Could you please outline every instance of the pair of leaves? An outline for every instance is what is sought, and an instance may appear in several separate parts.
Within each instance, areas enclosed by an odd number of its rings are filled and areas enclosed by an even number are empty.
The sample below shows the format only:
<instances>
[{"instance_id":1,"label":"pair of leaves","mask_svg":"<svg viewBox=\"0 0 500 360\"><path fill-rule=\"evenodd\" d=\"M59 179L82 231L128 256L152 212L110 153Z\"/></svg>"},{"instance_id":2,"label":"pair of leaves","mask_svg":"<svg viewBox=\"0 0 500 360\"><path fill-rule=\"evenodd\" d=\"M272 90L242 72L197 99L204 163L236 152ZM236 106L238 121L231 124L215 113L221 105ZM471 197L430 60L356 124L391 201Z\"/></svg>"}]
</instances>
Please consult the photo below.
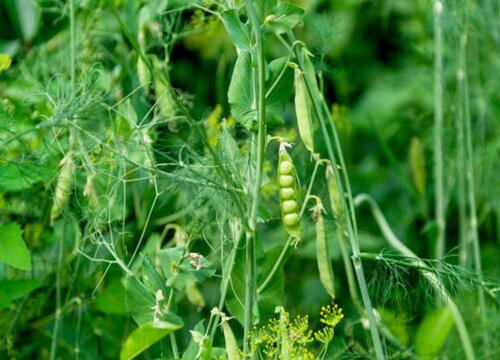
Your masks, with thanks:
<instances>
[{"instance_id":1,"label":"pair of leaves","mask_svg":"<svg viewBox=\"0 0 500 360\"><path fill-rule=\"evenodd\" d=\"M245 128L250 129L257 118L257 110L252 88L252 61L250 53L246 52L240 52L237 59L234 70L228 93L228 100L231 106L231 112L235 119ZM291 68L283 68L287 66L287 58L283 57L275 60L270 63L267 68L268 76L266 83L266 88L269 89L278 79L282 70L285 72L276 84L273 90L266 99L266 111L265 120L268 125L278 125L283 123L282 118L284 106L292 93L293 87L293 74Z\"/></svg>"},{"instance_id":2,"label":"pair of leaves","mask_svg":"<svg viewBox=\"0 0 500 360\"><path fill-rule=\"evenodd\" d=\"M228 93L228 97L232 114L239 123L246 128L250 130L257 117L256 101L252 87L252 69L255 65L252 61L252 48L250 31L247 25L242 23L236 10L229 10L222 13L222 19L225 27L231 39L238 50L238 55ZM263 29L278 33L289 31L293 29L303 15L303 9L291 4L283 4L277 1L256 1L255 5L260 22L264 23ZM266 124L271 125L281 124L284 105L290 96L293 83L290 69L285 69L285 73L266 101ZM287 58L280 58L266 65L267 78L266 89L270 88L278 78L281 72L287 64Z\"/></svg>"},{"instance_id":3,"label":"pair of leaves","mask_svg":"<svg viewBox=\"0 0 500 360\"><path fill-rule=\"evenodd\" d=\"M185 289L188 284L194 282L200 282L213 275L215 271L208 260L206 258L199 254L192 253L186 254L185 247L176 247L162 250L158 254L163 272L167 280L167 285L175 288L179 290Z\"/></svg>"}]
</instances>

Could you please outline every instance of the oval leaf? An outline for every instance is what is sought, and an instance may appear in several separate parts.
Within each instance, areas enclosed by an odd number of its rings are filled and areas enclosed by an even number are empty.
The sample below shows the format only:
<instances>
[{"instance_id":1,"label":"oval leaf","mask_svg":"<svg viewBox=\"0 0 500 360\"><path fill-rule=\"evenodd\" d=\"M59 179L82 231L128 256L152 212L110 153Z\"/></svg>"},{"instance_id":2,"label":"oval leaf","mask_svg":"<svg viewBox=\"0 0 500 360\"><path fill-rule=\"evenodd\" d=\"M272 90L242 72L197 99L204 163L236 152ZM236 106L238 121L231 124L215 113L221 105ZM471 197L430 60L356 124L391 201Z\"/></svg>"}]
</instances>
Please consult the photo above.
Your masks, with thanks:
<instances>
[{"instance_id":1,"label":"oval leaf","mask_svg":"<svg viewBox=\"0 0 500 360\"><path fill-rule=\"evenodd\" d=\"M31 270L31 257L28 249L22 238L22 231L17 223L9 223L0 227L0 262L4 262L13 267L23 270Z\"/></svg>"},{"instance_id":2,"label":"oval leaf","mask_svg":"<svg viewBox=\"0 0 500 360\"><path fill-rule=\"evenodd\" d=\"M163 321L156 322L152 322L141 325L140 327L136 329L130 334L121 350L120 357L121 360L127 360L132 359L161 339L167 335L181 328L181 325Z\"/></svg>"}]
</instances>

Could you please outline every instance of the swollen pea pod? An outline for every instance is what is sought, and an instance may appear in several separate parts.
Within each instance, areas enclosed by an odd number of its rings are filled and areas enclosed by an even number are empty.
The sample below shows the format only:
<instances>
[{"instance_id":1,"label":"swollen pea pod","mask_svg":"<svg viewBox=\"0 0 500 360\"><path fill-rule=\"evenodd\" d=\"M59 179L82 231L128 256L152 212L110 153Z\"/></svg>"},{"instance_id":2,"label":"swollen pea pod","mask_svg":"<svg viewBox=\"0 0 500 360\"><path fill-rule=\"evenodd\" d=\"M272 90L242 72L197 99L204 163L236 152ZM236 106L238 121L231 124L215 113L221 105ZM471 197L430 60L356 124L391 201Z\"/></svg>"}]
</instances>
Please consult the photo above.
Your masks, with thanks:
<instances>
[{"instance_id":1,"label":"swollen pea pod","mask_svg":"<svg viewBox=\"0 0 500 360\"><path fill-rule=\"evenodd\" d=\"M279 189L279 195L282 218L283 223L286 230L290 235L298 240L300 239L300 225L298 199L298 195L295 169L291 157L287 152L285 143L281 143L279 151L278 177Z\"/></svg>"},{"instance_id":2,"label":"swollen pea pod","mask_svg":"<svg viewBox=\"0 0 500 360\"><path fill-rule=\"evenodd\" d=\"M53 200L53 204L50 213L50 219L52 225L55 219L57 219L60 215L69 198L71 192L72 178L74 171L74 163L72 153L68 152L64 158L60 162L61 170L59 174L54 196Z\"/></svg>"},{"instance_id":3,"label":"swollen pea pod","mask_svg":"<svg viewBox=\"0 0 500 360\"><path fill-rule=\"evenodd\" d=\"M327 293L335 300L334 279L334 274L331 262L328 244L323 215L324 209L321 200L316 197L317 203L312 209L313 213L313 218L316 223L316 235L317 263L321 282Z\"/></svg>"},{"instance_id":4,"label":"swollen pea pod","mask_svg":"<svg viewBox=\"0 0 500 360\"><path fill-rule=\"evenodd\" d=\"M299 67L295 67L295 78L294 82L295 88L295 107L297 120L297 124L300 136L306 148L312 153L314 153L314 143L313 134L314 134L312 110L310 104L311 102L307 90L303 74Z\"/></svg>"}]
</instances>

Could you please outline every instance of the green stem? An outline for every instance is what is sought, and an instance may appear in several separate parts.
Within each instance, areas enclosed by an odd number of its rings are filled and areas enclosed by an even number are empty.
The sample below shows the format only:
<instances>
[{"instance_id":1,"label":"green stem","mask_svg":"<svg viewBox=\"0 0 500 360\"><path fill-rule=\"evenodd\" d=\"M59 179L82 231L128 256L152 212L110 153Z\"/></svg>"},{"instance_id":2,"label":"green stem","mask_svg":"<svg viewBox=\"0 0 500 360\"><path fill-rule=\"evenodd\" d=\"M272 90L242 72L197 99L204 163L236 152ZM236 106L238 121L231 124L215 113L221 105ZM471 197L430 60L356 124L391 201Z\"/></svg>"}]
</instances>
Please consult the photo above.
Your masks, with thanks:
<instances>
[{"instance_id":1,"label":"green stem","mask_svg":"<svg viewBox=\"0 0 500 360\"><path fill-rule=\"evenodd\" d=\"M255 241L257 217L261 186L263 175L263 166L266 140L265 113L265 69L263 45L259 20L252 0L246 0L245 3L249 19L253 29L254 39L256 47L253 57L257 64L257 69L253 68L253 76L254 98L257 108L257 130L256 173L252 197L251 209L248 229L246 237L246 250L245 307L244 330L244 351L247 352L247 345L248 335L253 322L253 310L256 286L255 281Z\"/></svg>"},{"instance_id":2,"label":"green stem","mask_svg":"<svg viewBox=\"0 0 500 360\"><path fill-rule=\"evenodd\" d=\"M336 131L334 131L334 137L338 155L342 165L343 177L345 185L348 190L348 200L347 202L344 195L340 197L343 210L345 214L346 225L353 255L352 259L365 310L370 326L370 331L376 355L377 360L385 359L385 355L383 349L373 308L367 287L361 258L359 256L359 245L357 237L357 229L354 209L347 171L343 158L340 144ZM326 126L326 122L321 102L324 102L323 96L316 93L314 86L308 76L304 76L305 83L312 101L314 109L318 117L325 142L329 159L331 162L339 190L339 194L344 194L344 185L340 176L336 158L332 146L332 142ZM303 73L307 73L302 54L299 48L294 46L294 49L298 64ZM294 39L293 35L290 31L289 38Z\"/></svg>"},{"instance_id":3,"label":"green stem","mask_svg":"<svg viewBox=\"0 0 500 360\"><path fill-rule=\"evenodd\" d=\"M464 103L465 137L466 142L465 151L466 184L468 193L470 230L471 234L474 266L477 273L481 285L484 281L483 276L478 229L478 224L475 195L474 160L474 154L472 138L472 133L471 118L468 91L467 63L466 59L467 41L467 36L463 35L460 46L463 63L463 91ZM486 324L486 306L484 292L479 284L477 289L481 315L480 316L483 324ZM486 353L488 356L489 342L489 337L487 331L483 331L483 341L486 348ZM466 0L466 6L468 11L468 1Z\"/></svg>"},{"instance_id":4,"label":"green stem","mask_svg":"<svg viewBox=\"0 0 500 360\"><path fill-rule=\"evenodd\" d=\"M75 17L74 4L74 0L69 0L70 22L70 62L71 84L71 88L74 94L75 89L76 69L75 42L76 42L75 27Z\"/></svg>"},{"instance_id":5,"label":"green stem","mask_svg":"<svg viewBox=\"0 0 500 360\"><path fill-rule=\"evenodd\" d=\"M453 317L461 340L465 355L468 360L475 360L475 357L471 340L459 309L448 293L445 287L437 275L433 272L422 269L422 275L428 280L435 290L438 295L448 307ZM429 266L399 240L392 230L376 202L368 194L360 194L355 199L355 205L359 207L362 203L368 203L378 225L385 238L393 248L409 259L407 260L417 267L422 268Z\"/></svg>"},{"instance_id":6,"label":"green stem","mask_svg":"<svg viewBox=\"0 0 500 360\"><path fill-rule=\"evenodd\" d=\"M467 231L466 204L466 195L464 174L465 174L464 166L465 162L464 137L463 91L463 79L464 75L463 68L463 51L462 46L460 46L459 55L459 67L457 73L457 112L456 121L457 143L457 162L456 175L458 179L458 190L457 197L459 221L459 236L460 252L459 257L461 266L468 267L469 263L469 255L470 247L468 243Z\"/></svg>"},{"instance_id":7,"label":"green stem","mask_svg":"<svg viewBox=\"0 0 500 360\"><path fill-rule=\"evenodd\" d=\"M434 108L434 166L435 180L434 184L435 188L435 212L436 222L438 226L438 235L435 250L435 254L438 259L442 259L444 255L446 246L445 231L446 231L445 212L444 200L443 159L442 141L443 137L443 88L442 81L443 65L442 42L442 35L441 16L443 9L443 3L439 0L433 0L434 16Z\"/></svg>"},{"instance_id":8,"label":"green stem","mask_svg":"<svg viewBox=\"0 0 500 360\"><path fill-rule=\"evenodd\" d=\"M63 225L62 235L59 241L57 262L56 285L56 307L54 325L53 329L51 346L50 353L50 360L55 360L57 356L57 345L59 333L59 329L62 315L62 298L61 279L62 275L63 265L64 244L66 233L66 223L64 220Z\"/></svg>"},{"instance_id":9,"label":"green stem","mask_svg":"<svg viewBox=\"0 0 500 360\"><path fill-rule=\"evenodd\" d=\"M234 243L234 245L231 250L228 261L227 268L223 270L223 277L221 283L220 297L218 305L218 310L222 311L225 301L233 267L234 267L237 249L239 248L241 241L245 234L242 230ZM213 326L210 330L210 326L207 326L207 333L209 333L212 340L215 334L217 327L216 325L219 324L220 319L221 315L218 312L213 323L212 322Z\"/></svg>"}]
</instances>

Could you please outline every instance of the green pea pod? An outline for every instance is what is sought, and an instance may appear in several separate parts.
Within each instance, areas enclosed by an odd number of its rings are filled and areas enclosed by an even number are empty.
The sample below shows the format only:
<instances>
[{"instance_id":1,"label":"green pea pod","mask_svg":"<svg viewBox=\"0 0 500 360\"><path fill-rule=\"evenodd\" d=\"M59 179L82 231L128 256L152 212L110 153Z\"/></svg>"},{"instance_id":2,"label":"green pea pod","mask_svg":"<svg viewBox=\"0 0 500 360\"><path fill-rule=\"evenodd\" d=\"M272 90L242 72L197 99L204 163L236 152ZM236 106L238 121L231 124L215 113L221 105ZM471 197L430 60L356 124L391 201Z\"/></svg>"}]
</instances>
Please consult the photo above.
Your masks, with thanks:
<instances>
[{"instance_id":1,"label":"green pea pod","mask_svg":"<svg viewBox=\"0 0 500 360\"><path fill-rule=\"evenodd\" d=\"M139 56L137 60L137 72L140 83L142 87L143 87L146 94L149 94L150 91L151 81L152 80L150 71L143 59Z\"/></svg>"},{"instance_id":2,"label":"green pea pod","mask_svg":"<svg viewBox=\"0 0 500 360\"><path fill-rule=\"evenodd\" d=\"M229 320L224 317L223 317L222 321L222 325L221 323L223 329L225 342L226 352L228 360L241 360L241 357L238 350L238 346L233 332L227 321Z\"/></svg>"},{"instance_id":3,"label":"green pea pod","mask_svg":"<svg viewBox=\"0 0 500 360\"><path fill-rule=\"evenodd\" d=\"M287 232L293 237L300 240L300 222L298 200L298 190L295 170L291 156L287 152L285 143L281 143L279 151L278 177L280 205L283 224Z\"/></svg>"},{"instance_id":4,"label":"green pea pod","mask_svg":"<svg viewBox=\"0 0 500 360\"><path fill-rule=\"evenodd\" d=\"M340 193L336 178L331 163L326 168L326 172L325 176L326 176L329 195L331 208L335 219L339 220L341 212L341 200Z\"/></svg>"},{"instance_id":5,"label":"green pea pod","mask_svg":"<svg viewBox=\"0 0 500 360\"><path fill-rule=\"evenodd\" d=\"M314 153L314 146L313 133L314 135L313 125L312 110L310 104L310 100L305 83L303 75L300 69L296 66L295 71L295 107L297 120L297 124L300 136L307 149L312 153Z\"/></svg>"},{"instance_id":6,"label":"green pea pod","mask_svg":"<svg viewBox=\"0 0 500 360\"><path fill-rule=\"evenodd\" d=\"M58 218L67 202L71 193L72 178L74 171L74 164L71 152L68 152L65 157L61 160L60 164L61 170L59 174L57 183L54 195L52 209L51 207L50 218L51 224L53 224L54 220Z\"/></svg>"},{"instance_id":7,"label":"green pea pod","mask_svg":"<svg viewBox=\"0 0 500 360\"><path fill-rule=\"evenodd\" d=\"M334 274L331 262L330 256L323 215L324 209L320 199L317 197L317 204L313 209L313 217L316 222L316 238L317 260L319 274L321 282L327 293L335 300L334 279Z\"/></svg>"},{"instance_id":8,"label":"green pea pod","mask_svg":"<svg viewBox=\"0 0 500 360\"><path fill-rule=\"evenodd\" d=\"M310 59L311 54L305 46L301 47L301 51L304 63L305 69L305 74L308 78L312 84L313 90L317 95L321 95L318 84L314 67Z\"/></svg>"}]
</instances>

